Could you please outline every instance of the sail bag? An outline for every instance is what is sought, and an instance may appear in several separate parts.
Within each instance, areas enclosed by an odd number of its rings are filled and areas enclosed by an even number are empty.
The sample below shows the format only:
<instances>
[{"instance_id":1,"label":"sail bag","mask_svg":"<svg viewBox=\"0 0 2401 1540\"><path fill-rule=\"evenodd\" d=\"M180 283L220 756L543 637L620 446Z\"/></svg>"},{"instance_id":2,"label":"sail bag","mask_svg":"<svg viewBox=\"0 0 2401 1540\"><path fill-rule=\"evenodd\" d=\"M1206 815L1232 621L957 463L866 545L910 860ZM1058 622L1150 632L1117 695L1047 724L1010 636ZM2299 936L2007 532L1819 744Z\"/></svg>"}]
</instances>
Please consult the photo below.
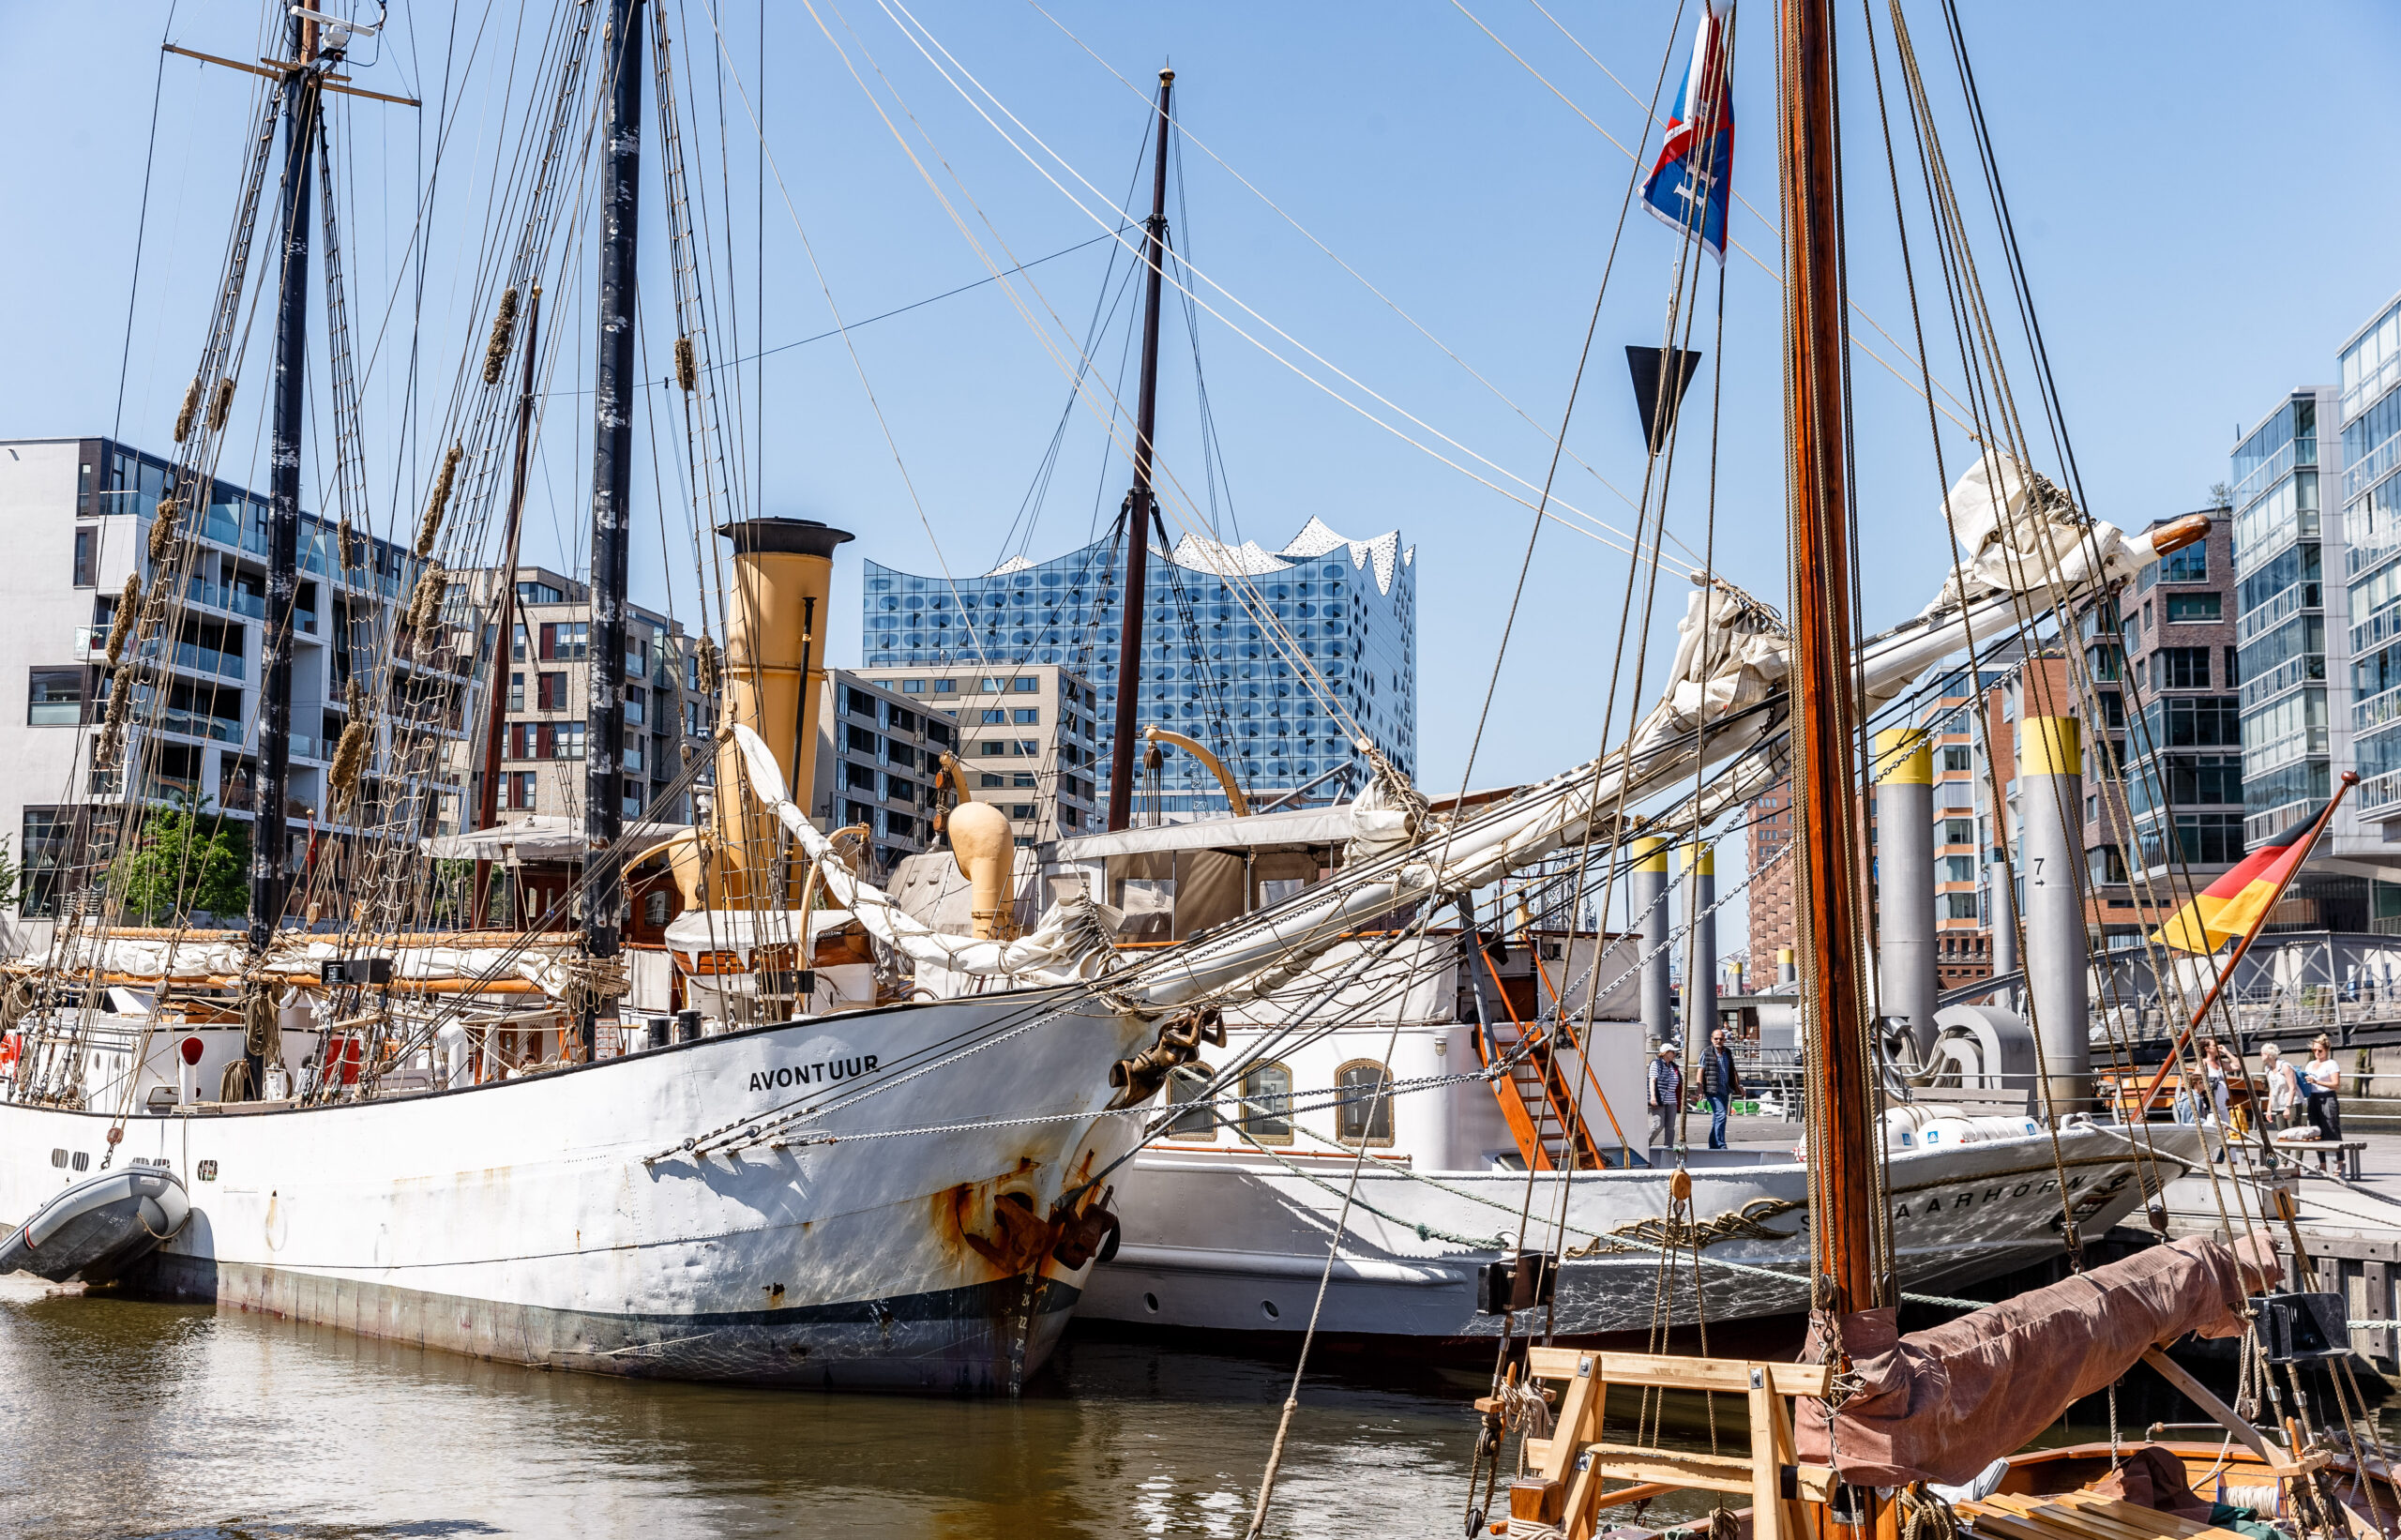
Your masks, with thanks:
<instances>
[{"instance_id":1,"label":"sail bag","mask_svg":"<svg viewBox=\"0 0 2401 1540\"><path fill-rule=\"evenodd\" d=\"M2232 1246L2197 1236L2162 1246L1922 1332L1900 1336L1891 1308L1850 1314L1841 1319L1842 1345L1850 1357L1857 1384L1838 1404L1804 1399L1796 1403L1796 1445L1801 1461L1831 1465L1852 1486L1895 1487L1918 1480L1956 1486L2021 1446L2079 1399L2100 1392L2129 1369L2146 1351L2192 1333L2208 1338L2240 1336L2245 1294L2273 1286L2281 1268L2266 1237L2255 1234Z\"/></svg>"}]
</instances>

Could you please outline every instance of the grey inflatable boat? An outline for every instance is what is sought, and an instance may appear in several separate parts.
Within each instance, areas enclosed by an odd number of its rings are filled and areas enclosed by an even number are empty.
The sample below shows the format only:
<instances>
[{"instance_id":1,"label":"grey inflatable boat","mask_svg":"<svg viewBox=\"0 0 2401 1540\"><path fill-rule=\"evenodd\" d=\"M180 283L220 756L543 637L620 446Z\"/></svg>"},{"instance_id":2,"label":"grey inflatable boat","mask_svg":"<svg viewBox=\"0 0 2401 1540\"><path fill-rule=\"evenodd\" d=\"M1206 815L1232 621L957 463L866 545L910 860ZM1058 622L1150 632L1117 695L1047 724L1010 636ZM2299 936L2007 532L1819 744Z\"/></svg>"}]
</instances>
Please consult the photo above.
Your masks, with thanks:
<instances>
[{"instance_id":1,"label":"grey inflatable boat","mask_svg":"<svg viewBox=\"0 0 2401 1540\"><path fill-rule=\"evenodd\" d=\"M167 1169L137 1166L105 1172L64 1189L0 1241L0 1275L22 1270L55 1281L99 1282L111 1277L179 1231L189 1216L190 1205L181 1180Z\"/></svg>"}]
</instances>

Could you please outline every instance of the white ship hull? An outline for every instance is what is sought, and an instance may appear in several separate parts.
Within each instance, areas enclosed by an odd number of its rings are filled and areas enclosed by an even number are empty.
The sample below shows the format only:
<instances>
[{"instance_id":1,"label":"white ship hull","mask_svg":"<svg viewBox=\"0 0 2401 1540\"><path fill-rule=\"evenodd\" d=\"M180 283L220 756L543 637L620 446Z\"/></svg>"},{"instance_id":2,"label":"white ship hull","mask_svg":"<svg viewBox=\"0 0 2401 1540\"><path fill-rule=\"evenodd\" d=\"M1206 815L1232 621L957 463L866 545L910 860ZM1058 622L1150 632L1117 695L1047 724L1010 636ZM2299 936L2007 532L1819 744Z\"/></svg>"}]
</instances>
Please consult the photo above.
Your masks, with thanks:
<instances>
[{"instance_id":1,"label":"white ship hull","mask_svg":"<svg viewBox=\"0 0 2401 1540\"><path fill-rule=\"evenodd\" d=\"M1154 1145L1120 1172L1118 1205L1125 1239L1116 1258L1085 1286L1082 1317L1134 1325L1255 1333L1301 1331L1307 1323L1353 1162L1346 1154L1312 1157L1278 1151L1308 1176L1252 1153L1173 1150ZM1507 1249L1458 1242L1517 1232L1528 1188L1523 1170L1424 1171L1370 1159L1362 1174L1318 1325L1325 1333L1430 1342L1494 1336L1502 1318L1476 1313L1477 1275ZM2050 1138L2039 1136L1941 1150L1895 1153L1890 1165L1900 1282L1908 1291L1940 1293L2060 1254L2061 1207ZM1692 1222L1714 1231L1706 1257L1773 1271L1779 1278L1703 1263L1708 1319L1714 1323L1789 1314L1805 1308L1807 1173L1796 1161L1693 1153ZM1605 1236L1649 1245L1603 1246L1563 1263L1557 1292L1556 1331L1579 1336L1648 1330L1658 1288L1669 1170L1581 1172L1567 1180L1566 1222L1570 1249ZM2143 1201L2136 1151L2122 1129L2072 1125L2059 1136L2059 1160L2083 1234L2096 1237ZM1535 1176L1526 1249L1554 1251L1562 1177ZM1696 1320L1689 1247L1681 1252L1671 1314L1679 1325ZM2199 1158L2199 1143L2189 1129L2152 1128L2163 1158Z\"/></svg>"},{"instance_id":2,"label":"white ship hull","mask_svg":"<svg viewBox=\"0 0 2401 1540\"><path fill-rule=\"evenodd\" d=\"M1108 1066L1155 1030L1062 990L1017 991L850 1013L742 1032L523 1079L310 1109L130 1116L114 1161L163 1162L188 1184L192 1218L136 1278L147 1287L219 1304L493 1359L602 1372L787 1385L970 1392L1008 1391L1040 1365L1062 1331L1089 1272L1054 1260L1053 1203L1130 1148L1138 1120L1106 1115ZM0 1103L0 1218L15 1221L103 1160L109 1115ZM794 1131L842 1136L1001 1120L1052 1120L645 1161L688 1139L835 1091L889 1086ZM974 1041L1057 1011L1001 1045L959 1057Z\"/></svg>"}]
</instances>

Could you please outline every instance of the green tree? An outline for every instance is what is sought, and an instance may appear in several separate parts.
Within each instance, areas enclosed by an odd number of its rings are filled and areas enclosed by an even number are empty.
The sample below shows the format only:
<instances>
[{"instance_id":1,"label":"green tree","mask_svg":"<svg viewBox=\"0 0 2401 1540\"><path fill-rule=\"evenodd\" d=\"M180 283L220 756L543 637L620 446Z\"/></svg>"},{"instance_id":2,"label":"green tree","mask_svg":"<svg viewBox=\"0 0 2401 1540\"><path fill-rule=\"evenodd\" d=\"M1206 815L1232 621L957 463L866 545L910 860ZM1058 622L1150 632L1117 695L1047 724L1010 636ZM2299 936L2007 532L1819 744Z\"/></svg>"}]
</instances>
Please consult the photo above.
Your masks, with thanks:
<instances>
[{"instance_id":1,"label":"green tree","mask_svg":"<svg viewBox=\"0 0 2401 1540\"><path fill-rule=\"evenodd\" d=\"M147 812L138 839L117 857L113 875L126 909L154 922L193 911L205 911L220 916L237 916L247 911L250 843L248 824L226 820L204 801L197 806L179 796L173 805Z\"/></svg>"}]
</instances>

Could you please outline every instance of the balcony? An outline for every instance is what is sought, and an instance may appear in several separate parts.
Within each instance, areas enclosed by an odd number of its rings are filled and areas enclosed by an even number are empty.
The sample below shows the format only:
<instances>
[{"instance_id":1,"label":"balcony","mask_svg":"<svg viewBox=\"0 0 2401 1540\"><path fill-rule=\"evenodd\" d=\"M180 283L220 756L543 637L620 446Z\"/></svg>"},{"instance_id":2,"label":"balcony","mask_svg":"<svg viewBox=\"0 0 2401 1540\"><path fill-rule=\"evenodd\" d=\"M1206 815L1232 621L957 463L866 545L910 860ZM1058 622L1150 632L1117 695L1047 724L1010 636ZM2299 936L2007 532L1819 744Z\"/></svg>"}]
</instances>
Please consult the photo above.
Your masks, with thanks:
<instances>
[{"instance_id":1,"label":"balcony","mask_svg":"<svg viewBox=\"0 0 2401 1540\"><path fill-rule=\"evenodd\" d=\"M2320 654L2306 654L2286 660L2259 677L2244 681L2241 687L2241 707L2246 712L2290 689L2310 682L2322 682L2326 676L2324 657Z\"/></svg>"},{"instance_id":2,"label":"balcony","mask_svg":"<svg viewBox=\"0 0 2401 1540\"><path fill-rule=\"evenodd\" d=\"M2257 609L2243 614L2238 623L2238 640L2245 643L2304 611L2315 611L2322 609L2322 583L2312 581L2295 584L2281 591Z\"/></svg>"},{"instance_id":3,"label":"balcony","mask_svg":"<svg viewBox=\"0 0 2401 1540\"><path fill-rule=\"evenodd\" d=\"M2354 733L2363 734L2391 722L2401 720L2401 687L2395 687L2378 695L2355 702L2352 707Z\"/></svg>"},{"instance_id":4,"label":"balcony","mask_svg":"<svg viewBox=\"0 0 2401 1540\"><path fill-rule=\"evenodd\" d=\"M2366 778L2359 787L2356 807L2361 817L2370 818L2381 810L2401 803L2401 769L2393 769Z\"/></svg>"}]
</instances>

